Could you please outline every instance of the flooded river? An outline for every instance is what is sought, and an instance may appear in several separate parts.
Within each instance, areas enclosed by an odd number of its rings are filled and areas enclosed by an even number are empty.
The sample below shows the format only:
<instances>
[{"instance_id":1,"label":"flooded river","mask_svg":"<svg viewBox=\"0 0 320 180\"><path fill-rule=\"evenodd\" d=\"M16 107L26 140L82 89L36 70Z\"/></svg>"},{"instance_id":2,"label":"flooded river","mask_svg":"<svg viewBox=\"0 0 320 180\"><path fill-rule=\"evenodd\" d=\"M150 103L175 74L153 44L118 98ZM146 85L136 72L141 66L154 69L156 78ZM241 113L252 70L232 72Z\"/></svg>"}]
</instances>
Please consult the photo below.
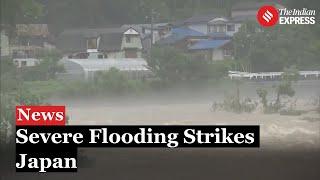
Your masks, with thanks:
<instances>
[{"instance_id":1,"label":"flooded river","mask_svg":"<svg viewBox=\"0 0 320 180\"><path fill-rule=\"evenodd\" d=\"M297 108L309 111L301 116L281 116L277 114L262 114L260 107L252 113L237 114L223 111L211 112L210 107L213 101L222 101L225 94L235 92L235 85L200 87L182 87L151 93L144 95L116 97L95 97L71 99L51 99L53 104L66 105L68 115L71 117L70 124L113 125L125 125L132 124L137 125L160 124L164 125L171 124L208 124L212 125L231 124L240 124L261 125L261 148L248 149L244 148L237 149L231 148L216 149L212 148L199 149L195 148L186 149L182 148L173 149L163 148L146 149L142 148L131 149L111 148L89 148L79 149L79 168L77 173L51 173L45 174L15 173L13 168L11 174L5 174L4 179L33 180L43 180L72 179L76 180L99 179L126 179L139 180L143 179L164 180L175 180L182 179L186 180L203 179L226 180L236 179L243 180L299 180L303 179L314 180L320 179L319 165L320 161L320 125L319 114L313 111L315 98L320 92L320 81L305 81L295 84L297 103ZM240 92L242 97L248 96L253 99L257 99L256 88L263 87L272 90L273 82L249 82L241 84ZM275 94L270 94L269 99L273 99Z\"/></svg>"},{"instance_id":2,"label":"flooded river","mask_svg":"<svg viewBox=\"0 0 320 180\"><path fill-rule=\"evenodd\" d=\"M320 81L300 81L294 84L296 95L290 100L296 102L297 109L307 110L308 112L300 116L284 116L277 114L263 114L260 106L252 113L243 113L239 114L222 111L213 112L209 109L214 101L222 101L226 94L235 93L236 85L232 84L224 85L224 87L218 86L196 87L181 87L157 92L144 95L108 98L106 97L97 97L59 100L55 100L55 104L66 104L68 113L71 118L70 124L77 125L84 125L88 124L93 125L186 125L190 124L199 125L261 125L261 144L263 148L320 148L320 116L314 111L316 98L320 95ZM243 98L247 97L259 101L256 92L256 88L264 88L269 90L269 100L274 99L273 87L277 82L245 82L240 85L240 96Z\"/></svg>"}]
</instances>

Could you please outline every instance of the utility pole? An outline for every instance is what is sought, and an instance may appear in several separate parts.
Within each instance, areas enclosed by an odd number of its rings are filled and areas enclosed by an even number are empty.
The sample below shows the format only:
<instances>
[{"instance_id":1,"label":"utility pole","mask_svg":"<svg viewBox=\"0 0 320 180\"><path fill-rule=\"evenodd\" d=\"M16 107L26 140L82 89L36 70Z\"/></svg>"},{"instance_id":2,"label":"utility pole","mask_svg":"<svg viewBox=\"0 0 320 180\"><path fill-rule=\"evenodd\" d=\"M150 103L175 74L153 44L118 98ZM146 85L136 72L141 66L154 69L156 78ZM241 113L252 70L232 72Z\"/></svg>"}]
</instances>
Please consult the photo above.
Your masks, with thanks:
<instances>
[{"instance_id":1,"label":"utility pole","mask_svg":"<svg viewBox=\"0 0 320 180\"><path fill-rule=\"evenodd\" d=\"M154 27L154 16L155 12L154 9L151 9L151 16L150 17L151 21L150 19L151 23L151 41L150 50L151 50L153 46L154 36L154 29L153 31Z\"/></svg>"},{"instance_id":2,"label":"utility pole","mask_svg":"<svg viewBox=\"0 0 320 180\"><path fill-rule=\"evenodd\" d=\"M155 10L152 8L150 12L150 25L151 29L150 32L151 30L150 36L151 34L150 39L151 42L150 43L149 55L149 58L151 58L151 52L153 47L154 39L154 20Z\"/></svg>"}]
</instances>

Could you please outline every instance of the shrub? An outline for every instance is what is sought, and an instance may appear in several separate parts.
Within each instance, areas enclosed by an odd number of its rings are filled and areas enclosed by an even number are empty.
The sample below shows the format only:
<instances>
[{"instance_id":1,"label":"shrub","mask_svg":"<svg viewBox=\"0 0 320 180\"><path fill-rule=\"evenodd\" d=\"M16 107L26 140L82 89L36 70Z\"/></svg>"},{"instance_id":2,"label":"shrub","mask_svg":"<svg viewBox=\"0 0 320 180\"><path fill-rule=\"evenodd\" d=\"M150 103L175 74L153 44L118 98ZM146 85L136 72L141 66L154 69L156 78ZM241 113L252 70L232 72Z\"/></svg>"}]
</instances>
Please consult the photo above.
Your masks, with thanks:
<instances>
[{"instance_id":1,"label":"shrub","mask_svg":"<svg viewBox=\"0 0 320 180\"><path fill-rule=\"evenodd\" d=\"M151 53L151 57L147 59L149 68L154 74L162 80L168 82L173 82L191 80L197 80L213 78L218 79L225 76L228 70L228 61L214 62L207 60L202 57L198 55L189 54L174 48L166 47L154 47Z\"/></svg>"}]
</instances>

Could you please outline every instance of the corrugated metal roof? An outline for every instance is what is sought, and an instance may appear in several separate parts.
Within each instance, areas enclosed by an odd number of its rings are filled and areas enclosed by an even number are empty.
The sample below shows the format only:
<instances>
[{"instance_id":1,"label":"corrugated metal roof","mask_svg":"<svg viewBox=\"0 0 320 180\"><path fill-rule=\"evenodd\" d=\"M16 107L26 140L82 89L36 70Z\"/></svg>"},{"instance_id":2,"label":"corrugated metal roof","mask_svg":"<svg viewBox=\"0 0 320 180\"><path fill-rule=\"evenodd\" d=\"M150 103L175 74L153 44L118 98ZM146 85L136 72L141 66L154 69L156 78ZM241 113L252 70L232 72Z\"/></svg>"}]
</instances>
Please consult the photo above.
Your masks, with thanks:
<instances>
[{"instance_id":1,"label":"corrugated metal roof","mask_svg":"<svg viewBox=\"0 0 320 180\"><path fill-rule=\"evenodd\" d=\"M104 51L113 51L120 50L121 48L122 39L123 33L127 30L131 28L132 27L116 27L114 28L108 28L86 29L73 29L65 30L57 39L57 47L63 51L64 52L85 52L87 47L87 38L100 36L101 37L100 41L99 50Z\"/></svg>"},{"instance_id":2,"label":"corrugated metal roof","mask_svg":"<svg viewBox=\"0 0 320 180\"><path fill-rule=\"evenodd\" d=\"M224 32L212 32L208 33L208 36L212 39L217 39L224 40L231 39L231 36L228 35Z\"/></svg>"},{"instance_id":3,"label":"corrugated metal roof","mask_svg":"<svg viewBox=\"0 0 320 180\"><path fill-rule=\"evenodd\" d=\"M72 62L76 64L81 66L85 72L100 71L106 71L110 69L111 68L116 68L120 70L121 71L148 71L147 64L147 62L142 58L132 58L112 59L68 59L64 58L62 62Z\"/></svg>"},{"instance_id":4,"label":"corrugated metal roof","mask_svg":"<svg viewBox=\"0 0 320 180\"><path fill-rule=\"evenodd\" d=\"M202 33L191 29L189 28L173 28L172 31L173 34L178 34L184 36L203 36L206 35Z\"/></svg>"},{"instance_id":5,"label":"corrugated metal roof","mask_svg":"<svg viewBox=\"0 0 320 180\"><path fill-rule=\"evenodd\" d=\"M198 50L215 49L221 47L230 42L230 40L201 40L199 41L195 44L193 46L189 47L189 50Z\"/></svg>"}]
</instances>

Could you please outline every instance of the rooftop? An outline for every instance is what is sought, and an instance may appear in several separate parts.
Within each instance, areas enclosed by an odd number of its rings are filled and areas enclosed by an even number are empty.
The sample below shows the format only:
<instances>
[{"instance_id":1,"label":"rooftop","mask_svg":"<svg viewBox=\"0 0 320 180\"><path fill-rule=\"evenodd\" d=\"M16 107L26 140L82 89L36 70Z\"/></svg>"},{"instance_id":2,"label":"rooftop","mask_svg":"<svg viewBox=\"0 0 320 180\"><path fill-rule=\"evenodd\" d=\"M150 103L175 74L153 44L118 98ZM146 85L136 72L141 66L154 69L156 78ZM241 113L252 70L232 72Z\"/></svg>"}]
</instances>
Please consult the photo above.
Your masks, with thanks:
<instances>
[{"instance_id":1,"label":"rooftop","mask_svg":"<svg viewBox=\"0 0 320 180\"><path fill-rule=\"evenodd\" d=\"M230 42L230 40L201 40L199 41L190 47L189 46L189 50L200 50L215 49L223 46Z\"/></svg>"},{"instance_id":2,"label":"rooftop","mask_svg":"<svg viewBox=\"0 0 320 180\"><path fill-rule=\"evenodd\" d=\"M99 50L108 51L115 51L120 49L121 47L122 37L125 32L132 27L114 27L112 28L108 28L86 29L72 29L66 30L58 37L57 42L57 47L65 52L85 52L86 50L87 44L86 39L92 37L100 37ZM139 31L134 31L137 32Z\"/></svg>"},{"instance_id":3,"label":"rooftop","mask_svg":"<svg viewBox=\"0 0 320 180\"><path fill-rule=\"evenodd\" d=\"M179 27L181 28L173 28L170 33L170 35L165 38L160 40L159 43L160 44L172 44L178 41L182 40L187 37L201 37L206 36L206 35L200 32L193 30L189 28Z\"/></svg>"}]
</instances>

